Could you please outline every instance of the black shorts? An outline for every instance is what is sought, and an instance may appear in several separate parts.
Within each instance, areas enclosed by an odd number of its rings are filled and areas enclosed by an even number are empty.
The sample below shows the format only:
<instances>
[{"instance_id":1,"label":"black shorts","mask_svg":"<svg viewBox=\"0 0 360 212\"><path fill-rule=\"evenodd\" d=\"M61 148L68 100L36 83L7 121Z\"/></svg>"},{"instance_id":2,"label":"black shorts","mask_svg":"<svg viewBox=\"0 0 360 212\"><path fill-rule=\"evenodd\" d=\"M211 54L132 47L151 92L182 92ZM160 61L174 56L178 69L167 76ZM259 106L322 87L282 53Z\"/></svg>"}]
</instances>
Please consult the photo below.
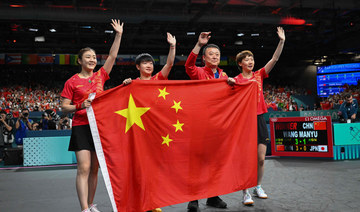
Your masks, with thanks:
<instances>
[{"instance_id":1,"label":"black shorts","mask_svg":"<svg viewBox=\"0 0 360 212\"><path fill-rule=\"evenodd\" d=\"M269 139L268 130L265 119L264 118L263 114L257 116L257 121L258 139L258 144L264 144L266 145L270 141Z\"/></svg>"},{"instance_id":2,"label":"black shorts","mask_svg":"<svg viewBox=\"0 0 360 212\"><path fill-rule=\"evenodd\" d=\"M94 143L93 140L91 132L90 127L89 125L82 125L78 126L73 126L72 128L72 132L70 140L70 142L68 150L71 151L75 151L86 150L95 151Z\"/></svg>"}]
</instances>

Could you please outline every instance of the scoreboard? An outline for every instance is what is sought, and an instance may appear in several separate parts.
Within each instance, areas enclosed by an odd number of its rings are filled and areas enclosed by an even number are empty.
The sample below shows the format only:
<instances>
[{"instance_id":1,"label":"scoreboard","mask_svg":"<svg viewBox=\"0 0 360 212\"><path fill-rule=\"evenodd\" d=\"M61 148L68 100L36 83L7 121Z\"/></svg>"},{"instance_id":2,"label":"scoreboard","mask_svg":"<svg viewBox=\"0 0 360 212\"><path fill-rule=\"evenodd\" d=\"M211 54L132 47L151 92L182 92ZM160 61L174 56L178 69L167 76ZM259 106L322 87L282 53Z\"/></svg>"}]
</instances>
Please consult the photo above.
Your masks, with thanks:
<instances>
[{"instance_id":1,"label":"scoreboard","mask_svg":"<svg viewBox=\"0 0 360 212\"><path fill-rule=\"evenodd\" d=\"M312 116L310 117L300 117L278 118L270 118L270 127L271 139L272 155L277 156L287 156L310 157L333 157L332 127L331 122L331 116Z\"/></svg>"}]
</instances>

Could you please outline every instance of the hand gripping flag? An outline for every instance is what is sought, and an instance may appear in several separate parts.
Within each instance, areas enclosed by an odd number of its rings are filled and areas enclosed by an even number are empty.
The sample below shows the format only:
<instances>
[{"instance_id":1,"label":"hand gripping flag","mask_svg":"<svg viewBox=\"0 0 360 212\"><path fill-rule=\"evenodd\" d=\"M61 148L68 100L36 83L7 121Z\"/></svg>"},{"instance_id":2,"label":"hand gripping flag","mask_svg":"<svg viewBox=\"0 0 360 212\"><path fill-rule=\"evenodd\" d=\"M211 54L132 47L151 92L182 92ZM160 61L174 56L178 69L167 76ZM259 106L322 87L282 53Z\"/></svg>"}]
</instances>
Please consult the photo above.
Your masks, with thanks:
<instances>
[{"instance_id":1,"label":"hand gripping flag","mask_svg":"<svg viewBox=\"0 0 360 212\"><path fill-rule=\"evenodd\" d=\"M87 112L98 158L114 212L145 211L174 204L230 193L255 186L257 179L257 126L256 122L257 96L257 82L251 82L229 86L225 80L173 81L149 81L135 80L127 86L121 86L105 91L95 98Z\"/></svg>"}]
</instances>

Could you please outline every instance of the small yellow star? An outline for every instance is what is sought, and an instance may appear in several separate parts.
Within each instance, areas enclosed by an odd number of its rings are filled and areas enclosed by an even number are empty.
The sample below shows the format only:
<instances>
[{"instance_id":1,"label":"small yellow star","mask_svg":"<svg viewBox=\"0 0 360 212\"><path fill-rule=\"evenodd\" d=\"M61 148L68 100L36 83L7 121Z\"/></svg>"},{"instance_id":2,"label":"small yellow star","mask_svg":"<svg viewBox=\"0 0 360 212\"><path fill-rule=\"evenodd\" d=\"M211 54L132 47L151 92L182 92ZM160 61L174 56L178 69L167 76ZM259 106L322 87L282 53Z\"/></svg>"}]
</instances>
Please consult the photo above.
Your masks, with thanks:
<instances>
[{"instance_id":1,"label":"small yellow star","mask_svg":"<svg viewBox=\"0 0 360 212\"><path fill-rule=\"evenodd\" d=\"M173 141L174 140L169 138L169 134L168 133L166 137L160 136L164 139L163 140L162 144L166 144L169 148L169 142Z\"/></svg>"},{"instance_id":2,"label":"small yellow star","mask_svg":"<svg viewBox=\"0 0 360 212\"><path fill-rule=\"evenodd\" d=\"M178 102L174 101L174 105L170 108L174 108L176 110L176 114L180 108L182 111L182 109L181 105L180 107L181 101Z\"/></svg>"},{"instance_id":3,"label":"small yellow star","mask_svg":"<svg viewBox=\"0 0 360 212\"><path fill-rule=\"evenodd\" d=\"M179 120L177 120L177 123L172 125L176 128L175 131L176 132L179 130L183 131L182 129L182 125L183 127L184 123L179 123Z\"/></svg>"},{"instance_id":4,"label":"small yellow star","mask_svg":"<svg viewBox=\"0 0 360 212\"><path fill-rule=\"evenodd\" d=\"M141 117L144 114L151 108L149 107L136 107L135 103L131 94L130 94L129 98L128 107L129 108L121 110L114 112L126 118L127 119L125 133L135 124L145 131L144 125L143 125Z\"/></svg>"},{"instance_id":5,"label":"small yellow star","mask_svg":"<svg viewBox=\"0 0 360 212\"><path fill-rule=\"evenodd\" d=\"M165 89L160 90L162 89L158 89L160 93L158 97L163 97L165 101L166 98L166 95L170 95L168 94L170 93L166 92L166 87L163 88Z\"/></svg>"}]
</instances>

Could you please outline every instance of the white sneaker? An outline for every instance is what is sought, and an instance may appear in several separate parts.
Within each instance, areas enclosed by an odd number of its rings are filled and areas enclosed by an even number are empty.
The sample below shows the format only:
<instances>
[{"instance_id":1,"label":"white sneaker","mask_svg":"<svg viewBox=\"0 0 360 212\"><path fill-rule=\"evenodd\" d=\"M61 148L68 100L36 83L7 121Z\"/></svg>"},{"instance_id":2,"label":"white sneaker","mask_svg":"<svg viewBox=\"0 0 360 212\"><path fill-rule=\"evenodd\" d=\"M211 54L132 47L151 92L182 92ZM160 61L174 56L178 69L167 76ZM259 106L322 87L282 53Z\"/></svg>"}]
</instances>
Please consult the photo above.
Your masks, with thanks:
<instances>
[{"instance_id":1,"label":"white sneaker","mask_svg":"<svg viewBox=\"0 0 360 212\"><path fill-rule=\"evenodd\" d=\"M83 212L91 212L89 208L87 209L81 211Z\"/></svg>"},{"instance_id":2,"label":"white sneaker","mask_svg":"<svg viewBox=\"0 0 360 212\"><path fill-rule=\"evenodd\" d=\"M89 209L91 209L88 211L93 212L101 212L97 209L96 204L91 204Z\"/></svg>"},{"instance_id":3,"label":"white sneaker","mask_svg":"<svg viewBox=\"0 0 360 212\"><path fill-rule=\"evenodd\" d=\"M261 187L257 188L256 186L253 192L254 195L258 197L263 199L267 199L268 197L267 195Z\"/></svg>"},{"instance_id":4,"label":"white sneaker","mask_svg":"<svg viewBox=\"0 0 360 212\"><path fill-rule=\"evenodd\" d=\"M252 198L249 192L245 192L247 193L244 193L243 200L243 204L246 205L251 205L255 202L252 200Z\"/></svg>"}]
</instances>

